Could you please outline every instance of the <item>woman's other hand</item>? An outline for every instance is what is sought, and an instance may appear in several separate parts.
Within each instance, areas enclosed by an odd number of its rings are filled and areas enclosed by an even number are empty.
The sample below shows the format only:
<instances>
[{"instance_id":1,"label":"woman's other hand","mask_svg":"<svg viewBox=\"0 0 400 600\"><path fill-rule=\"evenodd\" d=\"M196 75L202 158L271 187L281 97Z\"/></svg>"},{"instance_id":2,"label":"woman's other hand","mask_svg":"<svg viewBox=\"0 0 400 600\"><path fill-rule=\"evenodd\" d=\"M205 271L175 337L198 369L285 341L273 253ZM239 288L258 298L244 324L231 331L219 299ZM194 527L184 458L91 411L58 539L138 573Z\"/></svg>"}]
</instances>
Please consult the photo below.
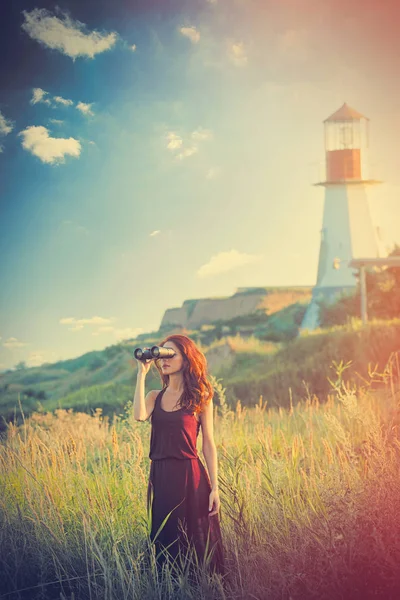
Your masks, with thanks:
<instances>
[{"instance_id":1,"label":"woman's other hand","mask_svg":"<svg viewBox=\"0 0 400 600\"><path fill-rule=\"evenodd\" d=\"M209 517L214 515L218 513L220 506L220 501L219 494L218 490L211 490L211 492L209 496Z\"/></svg>"}]
</instances>

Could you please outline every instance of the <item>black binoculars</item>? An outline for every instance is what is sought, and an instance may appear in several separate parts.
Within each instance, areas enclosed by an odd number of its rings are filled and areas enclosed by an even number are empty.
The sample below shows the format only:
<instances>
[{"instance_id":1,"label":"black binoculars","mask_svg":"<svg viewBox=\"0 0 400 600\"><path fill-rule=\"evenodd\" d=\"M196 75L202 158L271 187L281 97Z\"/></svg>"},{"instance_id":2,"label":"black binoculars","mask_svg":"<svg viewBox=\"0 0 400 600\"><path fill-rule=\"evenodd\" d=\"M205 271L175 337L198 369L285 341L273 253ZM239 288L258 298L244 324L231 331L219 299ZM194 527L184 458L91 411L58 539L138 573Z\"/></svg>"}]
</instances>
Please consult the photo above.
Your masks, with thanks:
<instances>
[{"instance_id":1,"label":"black binoculars","mask_svg":"<svg viewBox=\"0 0 400 600\"><path fill-rule=\"evenodd\" d=\"M173 357L175 354L174 350L170 348L166 348L157 346L154 346L150 348L136 348L134 351L134 355L136 359L142 361L158 359L162 358Z\"/></svg>"}]
</instances>

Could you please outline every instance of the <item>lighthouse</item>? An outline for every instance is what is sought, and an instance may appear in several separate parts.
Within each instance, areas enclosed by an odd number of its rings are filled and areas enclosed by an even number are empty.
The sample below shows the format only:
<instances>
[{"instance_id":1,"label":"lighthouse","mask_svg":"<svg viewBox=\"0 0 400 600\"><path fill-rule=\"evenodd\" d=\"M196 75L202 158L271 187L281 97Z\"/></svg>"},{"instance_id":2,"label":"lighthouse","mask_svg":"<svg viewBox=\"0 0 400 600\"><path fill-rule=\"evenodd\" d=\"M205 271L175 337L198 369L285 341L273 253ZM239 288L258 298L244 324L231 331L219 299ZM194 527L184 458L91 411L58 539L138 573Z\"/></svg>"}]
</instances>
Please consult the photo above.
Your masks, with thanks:
<instances>
[{"instance_id":1,"label":"lighthouse","mask_svg":"<svg viewBox=\"0 0 400 600\"><path fill-rule=\"evenodd\" d=\"M369 144L369 119L345 104L324 121L326 172L326 180L315 184L325 188L324 206L316 286L313 288L312 297L300 329L314 330L319 324L319 299L333 301L341 294L353 291L356 286L355 271L350 266L350 260L362 257L374 258L379 256L379 243L376 229L373 224L369 207L367 192L370 186L381 182L367 178L367 152Z\"/></svg>"}]
</instances>

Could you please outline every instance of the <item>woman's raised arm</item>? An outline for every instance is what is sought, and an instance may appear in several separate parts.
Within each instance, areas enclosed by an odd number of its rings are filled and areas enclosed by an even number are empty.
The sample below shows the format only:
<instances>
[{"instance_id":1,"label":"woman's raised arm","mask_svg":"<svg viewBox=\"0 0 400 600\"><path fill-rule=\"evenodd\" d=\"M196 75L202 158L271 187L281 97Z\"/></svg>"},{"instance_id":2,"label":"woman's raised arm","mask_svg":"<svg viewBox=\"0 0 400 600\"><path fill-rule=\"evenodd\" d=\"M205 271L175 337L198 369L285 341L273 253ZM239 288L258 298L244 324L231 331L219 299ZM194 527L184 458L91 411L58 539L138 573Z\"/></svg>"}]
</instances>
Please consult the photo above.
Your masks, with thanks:
<instances>
[{"instance_id":1,"label":"woman's raised arm","mask_svg":"<svg viewBox=\"0 0 400 600\"><path fill-rule=\"evenodd\" d=\"M153 390L149 392L145 399L145 382L146 376L150 368L152 361L143 361L135 360L138 364L138 368L136 385L133 403L133 416L136 421L144 421L148 419L154 408L155 399L157 395L158 391Z\"/></svg>"}]
</instances>

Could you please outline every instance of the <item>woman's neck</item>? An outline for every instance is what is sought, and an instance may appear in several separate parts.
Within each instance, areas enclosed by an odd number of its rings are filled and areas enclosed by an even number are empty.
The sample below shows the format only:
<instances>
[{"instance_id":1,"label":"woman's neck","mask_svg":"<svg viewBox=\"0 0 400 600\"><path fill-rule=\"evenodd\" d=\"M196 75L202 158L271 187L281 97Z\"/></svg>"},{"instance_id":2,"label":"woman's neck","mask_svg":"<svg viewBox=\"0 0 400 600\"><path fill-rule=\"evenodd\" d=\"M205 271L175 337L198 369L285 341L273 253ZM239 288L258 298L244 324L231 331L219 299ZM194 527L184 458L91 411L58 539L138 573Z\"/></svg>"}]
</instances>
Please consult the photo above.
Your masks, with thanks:
<instances>
[{"instance_id":1,"label":"woman's neck","mask_svg":"<svg viewBox=\"0 0 400 600\"><path fill-rule=\"evenodd\" d=\"M183 393L184 389L184 386L183 379L182 375L177 373L178 374L173 374L169 375L169 377L168 390L173 393Z\"/></svg>"}]
</instances>

